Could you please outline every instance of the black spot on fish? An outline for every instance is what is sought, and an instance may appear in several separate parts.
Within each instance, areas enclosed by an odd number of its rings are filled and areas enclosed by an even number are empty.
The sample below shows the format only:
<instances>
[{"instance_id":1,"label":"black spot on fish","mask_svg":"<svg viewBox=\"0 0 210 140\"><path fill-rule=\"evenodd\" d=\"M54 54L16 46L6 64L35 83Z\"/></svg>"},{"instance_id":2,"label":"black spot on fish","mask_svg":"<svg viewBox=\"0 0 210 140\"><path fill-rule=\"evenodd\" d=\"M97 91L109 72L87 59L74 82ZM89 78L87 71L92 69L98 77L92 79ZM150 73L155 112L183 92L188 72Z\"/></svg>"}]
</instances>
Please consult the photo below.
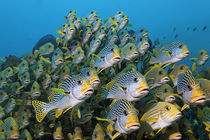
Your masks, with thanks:
<instances>
[{"instance_id":1,"label":"black spot on fish","mask_svg":"<svg viewBox=\"0 0 210 140\"><path fill-rule=\"evenodd\" d=\"M174 38L177 38L178 36L178 34L176 34Z\"/></svg>"},{"instance_id":2,"label":"black spot on fish","mask_svg":"<svg viewBox=\"0 0 210 140\"><path fill-rule=\"evenodd\" d=\"M203 30L206 30L207 27L205 26L204 25Z\"/></svg>"},{"instance_id":3,"label":"black spot on fish","mask_svg":"<svg viewBox=\"0 0 210 140\"><path fill-rule=\"evenodd\" d=\"M193 31L196 31L197 29L197 27L195 27L194 26Z\"/></svg>"}]
</instances>

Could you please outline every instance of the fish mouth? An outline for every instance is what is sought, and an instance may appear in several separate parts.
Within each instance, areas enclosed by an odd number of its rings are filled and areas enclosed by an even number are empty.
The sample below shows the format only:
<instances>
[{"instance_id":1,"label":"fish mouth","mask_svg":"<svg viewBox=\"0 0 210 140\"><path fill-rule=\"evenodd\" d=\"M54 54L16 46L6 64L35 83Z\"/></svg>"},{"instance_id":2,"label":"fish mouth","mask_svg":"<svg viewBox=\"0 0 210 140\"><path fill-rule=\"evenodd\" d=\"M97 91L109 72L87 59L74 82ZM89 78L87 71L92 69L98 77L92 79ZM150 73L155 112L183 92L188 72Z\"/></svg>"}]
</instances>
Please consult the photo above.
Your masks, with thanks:
<instances>
[{"instance_id":1,"label":"fish mouth","mask_svg":"<svg viewBox=\"0 0 210 140\"><path fill-rule=\"evenodd\" d=\"M40 96L40 92L36 92L35 91L34 96L38 97L36 96Z\"/></svg>"},{"instance_id":2,"label":"fish mouth","mask_svg":"<svg viewBox=\"0 0 210 140\"><path fill-rule=\"evenodd\" d=\"M186 52L183 54L184 56L185 57L191 54L190 53L188 50L187 52Z\"/></svg>"},{"instance_id":3,"label":"fish mouth","mask_svg":"<svg viewBox=\"0 0 210 140\"><path fill-rule=\"evenodd\" d=\"M164 83L170 81L169 77L165 77L162 79L162 83L163 81Z\"/></svg>"},{"instance_id":4,"label":"fish mouth","mask_svg":"<svg viewBox=\"0 0 210 140\"><path fill-rule=\"evenodd\" d=\"M26 121L24 122L23 123L24 127L25 126L29 125L29 123L30 122Z\"/></svg>"},{"instance_id":5,"label":"fish mouth","mask_svg":"<svg viewBox=\"0 0 210 140\"><path fill-rule=\"evenodd\" d=\"M148 88L143 88L143 89L139 91L139 94L147 95L149 92L149 88L147 87Z\"/></svg>"},{"instance_id":6,"label":"fish mouth","mask_svg":"<svg viewBox=\"0 0 210 140\"><path fill-rule=\"evenodd\" d=\"M31 81L27 80L23 83L27 84Z\"/></svg>"},{"instance_id":7,"label":"fish mouth","mask_svg":"<svg viewBox=\"0 0 210 140\"><path fill-rule=\"evenodd\" d=\"M15 135L17 136L12 136L11 139L18 139L19 137L19 135Z\"/></svg>"},{"instance_id":8,"label":"fish mouth","mask_svg":"<svg viewBox=\"0 0 210 140\"><path fill-rule=\"evenodd\" d=\"M62 136L56 136L55 139L58 140L62 139Z\"/></svg>"},{"instance_id":9,"label":"fish mouth","mask_svg":"<svg viewBox=\"0 0 210 140\"><path fill-rule=\"evenodd\" d=\"M204 103L206 101L206 97L204 96L200 98L196 100L195 99L195 103L200 104Z\"/></svg>"},{"instance_id":10,"label":"fish mouth","mask_svg":"<svg viewBox=\"0 0 210 140\"><path fill-rule=\"evenodd\" d=\"M138 55L138 53L136 52L134 52L133 55Z\"/></svg>"},{"instance_id":11,"label":"fish mouth","mask_svg":"<svg viewBox=\"0 0 210 140\"><path fill-rule=\"evenodd\" d=\"M176 97L175 99L175 96L170 96L166 98L166 102L171 102L175 101Z\"/></svg>"},{"instance_id":12,"label":"fish mouth","mask_svg":"<svg viewBox=\"0 0 210 140\"><path fill-rule=\"evenodd\" d=\"M93 94L94 90L91 88L87 90L84 95L89 96L91 96Z\"/></svg>"},{"instance_id":13,"label":"fish mouth","mask_svg":"<svg viewBox=\"0 0 210 140\"><path fill-rule=\"evenodd\" d=\"M113 58L113 61L118 62L121 60L121 57L117 57Z\"/></svg>"},{"instance_id":14,"label":"fish mouth","mask_svg":"<svg viewBox=\"0 0 210 140\"><path fill-rule=\"evenodd\" d=\"M100 82L101 81L97 79L95 80L90 84L94 87L97 86Z\"/></svg>"},{"instance_id":15,"label":"fish mouth","mask_svg":"<svg viewBox=\"0 0 210 140\"><path fill-rule=\"evenodd\" d=\"M63 63L63 59L59 59L55 61L55 64L58 65L62 63Z\"/></svg>"},{"instance_id":16,"label":"fish mouth","mask_svg":"<svg viewBox=\"0 0 210 140\"><path fill-rule=\"evenodd\" d=\"M140 124L138 123L134 124L133 124L128 127L128 129L135 130L139 129L140 128Z\"/></svg>"},{"instance_id":17,"label":"fish mouth","mask_svg":"<svg viewBox=\"0 0 210 140\"><path fill-rule=\"evenodd\" d=\"M177 119L181 117L182 115L180 111L175 117L175 119Z\"/></svg>"}]
</instances>

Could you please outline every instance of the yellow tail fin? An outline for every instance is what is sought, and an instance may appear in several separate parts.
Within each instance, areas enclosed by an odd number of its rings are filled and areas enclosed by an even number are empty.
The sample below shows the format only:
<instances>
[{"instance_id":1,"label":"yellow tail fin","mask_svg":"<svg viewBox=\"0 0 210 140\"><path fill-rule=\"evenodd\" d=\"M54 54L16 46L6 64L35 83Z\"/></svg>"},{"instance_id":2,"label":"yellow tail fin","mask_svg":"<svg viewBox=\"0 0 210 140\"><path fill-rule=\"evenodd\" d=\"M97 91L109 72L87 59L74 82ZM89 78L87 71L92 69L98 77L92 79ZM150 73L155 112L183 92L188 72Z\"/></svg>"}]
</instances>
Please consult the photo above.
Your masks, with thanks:
<instances>
[{"instance_id":1,"label":"yellow tail fin","mask_svg":"<svg viewBox=\"0 0 210 140\"><path fill-rule=\"evenodd\" d=\"M47 103L36 100L34 100L33 99L32 104L35 110L36 114L36 118L38 122L40 122L44 119L48 112L49 111L45 111L47 110L43 107L45 107Z\"/></svg>"}]
</instances>

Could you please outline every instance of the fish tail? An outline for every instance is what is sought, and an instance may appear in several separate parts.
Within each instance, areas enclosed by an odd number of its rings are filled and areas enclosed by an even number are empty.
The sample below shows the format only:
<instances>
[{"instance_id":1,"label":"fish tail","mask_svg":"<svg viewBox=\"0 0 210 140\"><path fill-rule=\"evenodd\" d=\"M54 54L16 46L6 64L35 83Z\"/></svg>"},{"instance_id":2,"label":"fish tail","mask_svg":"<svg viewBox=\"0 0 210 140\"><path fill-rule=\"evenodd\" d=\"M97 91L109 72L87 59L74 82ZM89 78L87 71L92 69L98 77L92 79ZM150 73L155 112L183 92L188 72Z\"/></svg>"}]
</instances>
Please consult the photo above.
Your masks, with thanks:
<instances>
[{"instance_id":1,"label":"fish tail","mask_svg":"<svg viewBox=\"0 0 210 140\"><path fill-rule=\"evenodd\" d=\"M37 121L40 122L42 121L50 110L47 106L48 106L48 104L44 102L36 100L34 100L33 99L32 104L35 110L36 116Z\"/></svg>"}]
</instances>

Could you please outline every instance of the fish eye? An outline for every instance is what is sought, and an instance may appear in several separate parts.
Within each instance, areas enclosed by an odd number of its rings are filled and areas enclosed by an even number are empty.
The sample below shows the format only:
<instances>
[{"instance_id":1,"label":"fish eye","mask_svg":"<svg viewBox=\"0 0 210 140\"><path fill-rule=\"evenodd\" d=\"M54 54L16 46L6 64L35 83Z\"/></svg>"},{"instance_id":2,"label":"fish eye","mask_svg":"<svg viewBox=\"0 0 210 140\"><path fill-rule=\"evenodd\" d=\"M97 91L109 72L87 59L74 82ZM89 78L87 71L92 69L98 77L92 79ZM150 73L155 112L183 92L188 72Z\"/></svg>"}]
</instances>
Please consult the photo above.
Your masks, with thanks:
<instances>
[{"instance_id":1,"label":"fish eye","mask_svg":"<svg viewBox=\"0 0 210 140\"><path fill-rule=\"evenodd\" d=\"M141 41L144 39L140 38L140 42Z\"/></svg>"},{"instance_id":2,"label":"fish eye","mask_svg":"<svg viewBox=\"0 0 210 140\"><path fill-rule=\"evenodd\" d=\"M91 11L91 14L95 13L93 12L95 11Z\"/></svg>"},{"instance_id":3,"label":"fish eye","mask_svg":"<svg viewBox=\"0 0 210 140\"><path fill-rule=\"evenodd\" d=\"M104 29L104 27L100 28L103 29Z\"/></svg>"},{"instance_id":4,"label":"fish eye","mask_svg":"<svg viewBox=\"0 0 210 140\"><path fill-rule=\"evenodd\" d=\"M71 9L69 13L72 13L72 11Z\"/></svg>"},{"instance_id":5,"label":"fish eye","mask_svg":"<svg viewBox=\"0 0 210 140\"><path fill-rule=\"evenodd\" d=\"M21 117L24 119L25 119L25 116Z\"/></svg>"},{"instance_id":6,"label":"fish eye","mask_svg":"<svg viewBox=\"0 0 210 140\"><path fill-rule=\"evenodd\" d=\"M121 17L126 17L124 15Z\"/></svg>"},{"instance_id":7,"label":"fish eye","mask_svg":"<svg viewBox=\"0 0 210 140\"><path fill-rule=\"evenodd\" d=\"M23 77L24 78L26 78L25 74Z\"/></svg>"},{"instance_id":8,"label":"fish eye","mask_svg":"<svg viewBox=\"0 0 210 140\"><path fill-rule=\"evenodd\" d=\"M134 82L138 82L140 80L138 78L134 78Z\"/></svg>"},{"instance_id":9,"label":"fish eye","mask_svg":"<svg viewBox=\"0 0 210 140\"><path fill-rule=\"evenodd\" d=\"M143 32L143 29L141 29L140 32Z\"/></svg>"},{"instance_id":10,"label":"fish eye","mask_svg":"<svg viewBox=\"0 0 210 140\"><path fill-rule=\"evenodd\" d=\"M13 130L13 127L10 127L10 130Z\"/></svg>"},{"instance_id":11,"label":"fish eye","mask_svg":"<svg viewBox=\"0 0 210 140\"><path fill-rule=\"evenodd\" d=\"M164 92L167 92L167 88L165 88Z\"/></svg>"},{"instance_id":12,"label":"fish eye","mask_svg":"<svg viewBox=\"0 0 210 140\"><path fill-rule=\"evenodd\" d=\"M183 45L180 45L179 48L183 48Z\"/></svg>"},{"instance_id":13,"label":"fish eye","mask_svg":"<svg viewBox=\"0 0 210 140\"><path fill-rule=\"evenodd\" d=\"M78 51L78 54L80 54L80 51Z\"/></svg>"},{"instance_id":14,"label":"fish eye","mask_svg":"<svg viewBox=\"0 0 210 140\"><path fill-rule=\"evenodd\" d=\"M10 72L10 69L8 69L8 72Z\"/></svg>"},{"instance_id":15,"label":"fish eye","mask_svg":"<svg viewBox=\"0 0 210 140\"><path fill-rule=\"evenodd\" d=\"M25 66L25 63L21 64L24 66Z\"/></svg>"},{"instance_id":16,"label":"fish eye","mask_svg":"<svg viewBox=\"0 0 210 140\"><path fill-rule=\"evenodd\" d=\"M181 65L180 70L183 70L183 66L182 67Z\"/></svg>"},{"instance_id":17,"label":"fish eye","mask_svg":"<svg viewBox=\"0 0 210 140\"><path fill-rule=\"evenodd\" d=\"M168 110L168 111L172 108L170 106L166 106L166 110Z\"/></svg>"},{"instance_id":18,"label":"fish eye","mask_svg":"<svg viewBox=\"0 0 210 140\"><path fill-rule=\"evenodd\" d=\"M24 112L27 112L26 108L25 110L24 108Z\"/></svg>"},{"instance_id":19,"label":"fish eye","mask_svg":"<svg viewBox=\"0 0 210 140\"><path fill-rule=\"evenodd\" d=\"M159 71L159 75L162 75L163 74L162 71Z\"/></svg>"},{"instance_id":20,"label":"fish eye","mask_svg":"<svg viewBox=\"0 0 210 140\"><path fill-rule=\"evenodd\" d=\"M128 49L132 50L132 46Z\"/></svg>"},{"instance_id":21,"label":"fish eye","mask_svg":"<svg viewBox=\"0 0 210 140\"><path fill-rule=\"evenodd\" d=\"M190 92L192 89L193 88L189 85L187 86L189 90Z\"/></svg>"},{"instance_id":22,"label":"fish eye","mask_svg":"<svg viewBox=\"0 0 210 140\"><path fill-rule=\"evenodd\" d=\"M90 72L87 72L87 76L90 76Z\"/></svg>"},{"instance_id":23,"label":"fish eye","mask_svg":"<svg viewBox=\"0 0 210 140\"><path fill-rule=\"evenodd\" d=\"M63 73L65 73L65 69L64 68Z\"/></svg>"},{"instance_id":24,"label":"fish eye","mask_svg":"<svg viewBox=\"0 0 210 140\"><path fill-rule=\"evenodd\" d=\"M35 87L33 85L32 89L35 90Z\"/></svg>"},{"instance_id":25,"label":"fish eye","mask_svg":"<svg viewBox=\"0 0 210 140\"><path fill-rule=\"evenodd\" d=\"M123 112L126 117L128 114L126 110Z\"/></svg>"},{"instance_id":26,"label":"fish eye","mask_svg":"<svg viewBox=\"0 0 210 140\"><path fill-rule=\"evenodd\" d=\"M57 56L57 53L53 54L56 56Z\"/></svg>"},{"instance_id":27,"label":"fish eye","mask_svg":"<svg viewBox=\"0 0 210 140\"><path fill-rule=\"evenodd\" d=\"M82 85L82 81L80 79L78 82L79 85Z\"/></svg>"},{"instance_id":28,"label":"fish eye","mask_svg":"<svg viewBox=\"0 0 210 140\"><path fill-rule=\"evenodd\" d=\"M113 48L109 51L114 52L114 49Z\"/></svg>"},{"instance_id":29,"label":"fish eye","mask_svg":"<svg viewBox=\"0 0 210 140\"><path fill-rule=\"evenodd\" d=\"M120 10L118 13L119 14L121 14Z\"/></svg>"},{"instance_id":30,"label":"fish eye","mask_svg":"<svg viewBox=\"0 0 210 140\"><path fill-rule=\"evenodd\" d=\"M111 32L111 35L113 35L113 32Z\"/></svg>"},{"instance_id":31,"label":"fish eye","mask_svg":"<svg viewBox=\"0 0 210 140\"><path fill-rule=\"evenodd\" d=\"M203 55L203 52L199 53L202 55Z\"/></svg>"},{"instance_id":32,"label":"fish eye","mask_svg":"<svg viewBox=\"0 0 210 140\"><path fill-rule=\"evenodd\" d=\"M2 81L3 79L1 76L0 80Z\"/></svg>"}]
</instances>

